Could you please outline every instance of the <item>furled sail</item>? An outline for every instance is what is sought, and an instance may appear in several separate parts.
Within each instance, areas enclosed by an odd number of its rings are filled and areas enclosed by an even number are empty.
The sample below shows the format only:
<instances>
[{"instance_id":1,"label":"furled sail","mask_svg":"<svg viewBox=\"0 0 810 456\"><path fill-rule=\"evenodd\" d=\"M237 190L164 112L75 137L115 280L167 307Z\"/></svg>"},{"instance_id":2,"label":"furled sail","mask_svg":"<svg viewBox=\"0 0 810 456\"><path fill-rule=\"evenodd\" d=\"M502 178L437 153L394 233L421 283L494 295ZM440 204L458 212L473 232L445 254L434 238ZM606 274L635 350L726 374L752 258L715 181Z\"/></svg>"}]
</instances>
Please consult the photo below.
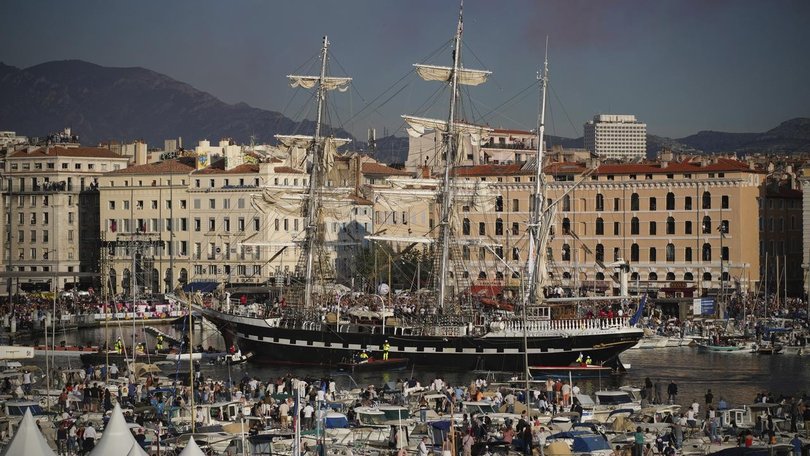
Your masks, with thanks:
<instances>
[{"instance_id":1,"label":"furled sail","mask_svg":"<svg viewBox=\"0 0 810 456\"><path fill-rule=\"evenodd\" d=\"M337 153L337 148L351 142L351 140L343 138L323 137L323 150L321 155L322 163L326 172L332 169ZM314 137L307 135L275 135L275 138L284 146L291 149L295 148L306 149L313 144Z\"/></svg>"},{"instance_id":2,"label":"furled sail","mask_svg":"<svg viewBox=\"0 0 810 456\"><path fill-rule=\"evenodd\" d=\"M304 205L303 195L292 193L286 190L281 190L270 188L265 188L261 194L254 194L251 200L252 207L258 211L264 213L272 213L296 217L301 217L303 213L303 203Z\"/></svg>"},{"instance_id":3,"label":"furled sail","mask_svg":"<svg viewBox=\"0 0 810 456\"><path fill-rule=\"evenodd\" d=\"M452 68L448 67L431 65L415 64L417 74L423 79L427 81L439 81L450 82L452 74ZM491 72L482 70L473 70L460 68L456 71L458 76L457 80L458 84L474 86L480 85L486 81Z\"/></svg>"},{"instance_id":4,"label":"furled sail","mask_svg":"<svg viewBox=\"0 0 810 456\"><path fill-rule=\"evenodd\" d=\"M415 116L403 115L402 117L408 124L411 130L412 130L420 135L425 133L428 130L437 130L442 132L446 132L448 123L442 120L419 117ZM480 135L478 137L485 136L494 130L488 127L458 122L453 123L454 130L458 133L466 133Z\"/></svg>"},{"instance_id":5,"label":"furled sail","mask_svg":"<svg viewBox=\"0 0 810 456\"><path fill-rule=\"evenodd\" d=\"M290 81L291 87L300 87L308 89L314 88L318 83L321 77L315 76L288 75L287 77ZM341 92L345 92L348 88L349 83L352 78L344 77L324 77L323 82L323 87L327 90L333 90L337 89Z\"/></svg>"}]
</instances>

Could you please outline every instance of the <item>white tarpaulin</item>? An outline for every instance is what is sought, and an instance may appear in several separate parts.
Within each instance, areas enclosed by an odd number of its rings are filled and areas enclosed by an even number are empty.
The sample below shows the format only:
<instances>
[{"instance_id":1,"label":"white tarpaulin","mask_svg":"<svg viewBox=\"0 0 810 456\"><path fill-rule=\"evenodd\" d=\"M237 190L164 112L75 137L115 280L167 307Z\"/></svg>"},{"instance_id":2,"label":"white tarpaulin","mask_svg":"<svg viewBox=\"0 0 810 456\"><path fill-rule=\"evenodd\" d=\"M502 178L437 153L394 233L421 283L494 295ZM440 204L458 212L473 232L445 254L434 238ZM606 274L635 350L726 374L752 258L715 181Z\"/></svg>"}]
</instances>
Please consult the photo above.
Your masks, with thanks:
<instances>
[{"instance_id":1,"label":"white tarpaulin","mask_svg":"<svg viewBox=\"0 0 810 456\"><path fill-rule=\"evenodd\" d=\"M451 80L452 68L448 67L431 65L415 64L417 74L423 79L427 81L443 81L448 82ZM473 70L461 68L457 70L458 77L456 81L460 84L474 86L480 85L486 81L491 72L480 70Z\"/></svg>"},{"instance_id":2,"label":"white tarpaulin","mask_svg":"<svg viewBox=\"0 0 810 456\"><path fill-rule=\"evenodd\" d=\"M194 439L195 438L189 438L186 446L179 456L205 456L205 454L199 447Z\"/></svg>"},{"instance_id":3,"label":"white tarpaulin","mask_svg":"<svg viewBox=\"0 0 810 456\"><path fill-rule=\"evenodd\" d=\"M290 81L291 87L300 87L308 89L314 88L320 80L320 76L311 76L289 75L287 76ZM323 85L326 90L332 90L336 89L342 92L346 91L351 80L351 78L345 77L325 77L323 80Z\"/></svg>"},{"instance_id":4,"label":"white tarpaulin","mask_svg":"<svg viewBox=\"0 0 810 456\"><path fill-rule=\"evenodd\" d=\"M447 122L442 120L419 117L415 116L403 115L402 117L408 124L412 130L420 135L425 133L428 130L437 130L443 132L447 132ZM459 122L453 124L456 133L463 133L476 134L480 137L484 136L488 133L493 131L493 129L486 127Z\"/></svg>"},{"instance_id":5,"label":"white tarpaulin","mask_svg":"<svg viewBox=\"0 0 810 456\"><path fill-rule=\"evenodd\" d=\"M94 449L90 452L90 456L126 455L141 456L148 456L134 438L124 418L120 405L116 404L113 410L109 421Z\"/></svg>"},{"instance_id":6,"label":"white tarpaulin","mask_svg":"<svg viewBox=\"0 0 810 456\"><path fill-rule=\"evenodd\" d=\"M2 453L3 456L31 456L35 455L40 456L55 456L54 451L50 448L42 434L38 428L30 411L30 409L26 409L25 415L20 423L17 431L9 444Z\"/></svg>"}]
</instances>

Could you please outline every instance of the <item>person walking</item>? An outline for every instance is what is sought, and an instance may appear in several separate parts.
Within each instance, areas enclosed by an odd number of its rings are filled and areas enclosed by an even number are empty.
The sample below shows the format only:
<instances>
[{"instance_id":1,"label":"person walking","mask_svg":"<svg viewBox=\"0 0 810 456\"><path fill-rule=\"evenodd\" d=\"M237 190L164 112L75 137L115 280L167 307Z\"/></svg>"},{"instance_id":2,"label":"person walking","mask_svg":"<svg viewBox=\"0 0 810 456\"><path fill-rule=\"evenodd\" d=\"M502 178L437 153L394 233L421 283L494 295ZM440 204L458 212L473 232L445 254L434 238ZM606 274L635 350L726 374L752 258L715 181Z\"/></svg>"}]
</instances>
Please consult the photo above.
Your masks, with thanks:
<instances>
[{"instance_id":1,"label":"person walking","mask_svg":"<svg viewBox=\"0 0 810 456\"><path fill-rule=\"evenodd\" d=\"M383 360L388 360L389 356L390 345L388 340L385 340L384 344L383 345Z\"/></svg>"}]
</instances>

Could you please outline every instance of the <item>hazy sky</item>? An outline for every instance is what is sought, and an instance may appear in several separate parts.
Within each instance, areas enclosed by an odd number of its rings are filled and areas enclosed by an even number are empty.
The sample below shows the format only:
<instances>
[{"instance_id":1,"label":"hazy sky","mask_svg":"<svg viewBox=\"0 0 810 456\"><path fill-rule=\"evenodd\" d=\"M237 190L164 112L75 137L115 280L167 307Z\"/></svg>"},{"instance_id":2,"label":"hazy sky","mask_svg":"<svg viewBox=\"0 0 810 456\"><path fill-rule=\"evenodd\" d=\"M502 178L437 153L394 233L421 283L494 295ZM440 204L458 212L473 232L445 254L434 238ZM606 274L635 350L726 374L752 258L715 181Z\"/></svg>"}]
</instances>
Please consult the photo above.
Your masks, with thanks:
<instances>
[{"instance_id":1,"label":"hazy sky","mask_svg":"<svg viewBox=\"0 0 810 456\"><path fill-rule=\"evenodd\" d=\"M810 115L810 1L754 0L554 0L466 0L464 7L464 61L466 67L492 70L490 83L468 89L463 108L466 119L505 128L532 129L536 121L538 95L531 87L542 62L545 36L549 36L551 85L547 133L580 137L583 123L596 113L630 113L647 122L650 133L678 137L706 129L729 131L764 131L791 117ZM362 137L367 127L395 130L401 127L400 114L419 112L440 86L435 82L420 82L412 73L412 63L450 64L450 44L458 12L458 2L441 0L291 1L230 0L226 1L71 1L3 0L0 18L0 61L21 68L52 60L80 59L107 66L142 66L184 81L229 103L245 102L253 106L280 111L297 120L309 114L304 106L308 98L286 86L285 74L311 70L323 35L328 35L332 45L331 73L353 76L353 90L335 97L330 119ZM429 114L446 115L445 92Z\"/></svg>"}]
</instances>

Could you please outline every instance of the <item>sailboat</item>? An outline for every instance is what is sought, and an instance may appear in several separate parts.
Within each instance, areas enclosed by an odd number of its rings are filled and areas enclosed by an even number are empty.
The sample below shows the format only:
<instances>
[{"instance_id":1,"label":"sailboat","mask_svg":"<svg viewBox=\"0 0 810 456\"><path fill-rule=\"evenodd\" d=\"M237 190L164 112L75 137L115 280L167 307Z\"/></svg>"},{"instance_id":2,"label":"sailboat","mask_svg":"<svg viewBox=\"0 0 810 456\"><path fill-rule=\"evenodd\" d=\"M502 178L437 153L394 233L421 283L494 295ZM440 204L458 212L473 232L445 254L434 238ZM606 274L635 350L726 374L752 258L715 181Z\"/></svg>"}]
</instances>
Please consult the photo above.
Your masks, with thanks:
<instances>
[{"instance_id":1,"label":"sailboat","mask_svg":"<svg viewBox=\"0 0 810 456\"><path fill-rule=\"evenodd\" d=\"M460 85L475 86L485 83L491 72L464 68L461 63L463 7L457 21L451 66L416 65L416 73L425 81L438 81L449 85L451 94L448 120L403 115L410 128L418 133L433 130L444 138L443 170L437 202L440 212L438 235L430 249L437 255L432 305L441 311L435 315L409 319L387 318L384 312L375 320L348 318L326 319L313 300L314 265L319 237L318 213L327 154L334 153L336 142L320 135L323 98L326 92L347 85L350 79L326 76L328 41L324 38L320 76L290 76L291 85L317 89L318 105L315 136L279 137L282 143L294 140L307 143L313 170L308 193L306 233L302 250L305 260L304 294L301 302L278 314L253 315L236 311L227 302L221 307L198 307L204 316L216 324L229 345L234 338L243 349L253 351L258 359L266 362L334 366L364 350L379 355L387 345L391 358L405 358L413 364L473 370L525 371L527 365L565 366L574 362L581 353L586 353L598 364L615 363L618 355L636 344L644 332L630 324L629 318L577 318L577 302L554 303L543 298L547 241L554 207L544 207L542 160L542 113L539 119L537 156L534 164L537 175L532 219L530 223L532 254L528 260L529 287L520 312L485 311L459 299L451 282L461 274L453 274L451 250L454 244L452 214L456 190L455 170L466 135L475 137L484 133L487 128L459 121L457 102ZM372 234L365 239L377 240Z\"/></svg>"}]
</instances>

